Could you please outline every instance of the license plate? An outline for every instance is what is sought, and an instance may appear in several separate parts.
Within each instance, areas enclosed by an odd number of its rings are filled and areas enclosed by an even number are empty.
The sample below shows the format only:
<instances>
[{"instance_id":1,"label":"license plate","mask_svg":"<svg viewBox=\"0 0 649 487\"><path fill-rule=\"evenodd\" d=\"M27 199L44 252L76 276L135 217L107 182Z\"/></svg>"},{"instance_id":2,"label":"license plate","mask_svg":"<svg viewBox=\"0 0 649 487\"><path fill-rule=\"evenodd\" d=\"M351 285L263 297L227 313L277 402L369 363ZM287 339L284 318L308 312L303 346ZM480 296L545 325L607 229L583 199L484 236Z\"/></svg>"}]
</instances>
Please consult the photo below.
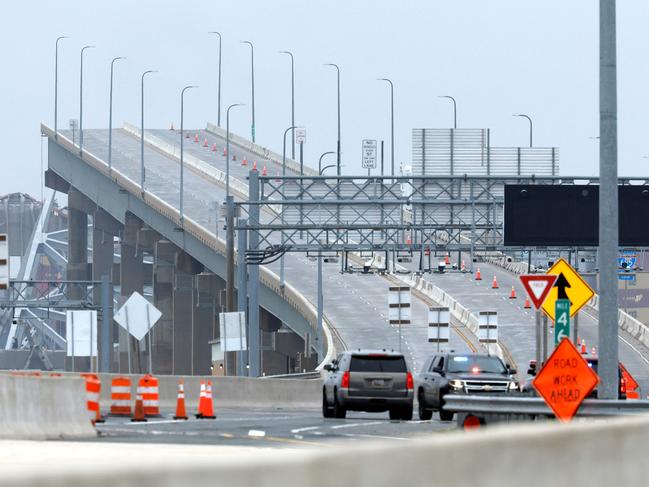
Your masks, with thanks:
<instances>
[{"instance_id":1,"label":"license plate","mask_svg":"<svg viewBox=\"0 0 649 487\"><path fill-rule=\"evenodd\" d=\"M375 387L382 387L385 385L385 381L382 379L375 379L372 381L372 385Z\"/></svg>"}]
</instances>

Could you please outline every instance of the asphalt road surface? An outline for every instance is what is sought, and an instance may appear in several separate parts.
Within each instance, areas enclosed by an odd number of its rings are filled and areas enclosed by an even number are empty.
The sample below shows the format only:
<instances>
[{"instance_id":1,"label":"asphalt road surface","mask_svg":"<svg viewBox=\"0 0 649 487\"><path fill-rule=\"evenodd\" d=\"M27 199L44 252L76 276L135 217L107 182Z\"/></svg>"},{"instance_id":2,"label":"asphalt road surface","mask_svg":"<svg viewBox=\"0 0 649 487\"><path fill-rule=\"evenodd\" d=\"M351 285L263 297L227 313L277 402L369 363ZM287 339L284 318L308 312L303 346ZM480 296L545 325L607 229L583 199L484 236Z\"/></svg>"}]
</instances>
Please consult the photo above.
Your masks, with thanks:
<instances>
[{"instance_id":1,"label":"asphalt road surface","mask_svg":"<svg viewBox=\"0 0 649 487\"><path fill-rule=\"evenodd\" d=\"M145 423L131 422L128 418L108 417L105 423L96 425L101 435L95 441L104 442L171 443L269 447L322 445L334 441L353 442L363 440L377 440L404 441L418 436L456 430L455 422L442 422L435 419L428 421L393 421L388 419L388 413L348 412L346 419L325 419L319 410L239 409L218 409L214 420L205 419L173 420L173 411L163 411L161 418L151 418Z\"/></svg>"}]
</instances>

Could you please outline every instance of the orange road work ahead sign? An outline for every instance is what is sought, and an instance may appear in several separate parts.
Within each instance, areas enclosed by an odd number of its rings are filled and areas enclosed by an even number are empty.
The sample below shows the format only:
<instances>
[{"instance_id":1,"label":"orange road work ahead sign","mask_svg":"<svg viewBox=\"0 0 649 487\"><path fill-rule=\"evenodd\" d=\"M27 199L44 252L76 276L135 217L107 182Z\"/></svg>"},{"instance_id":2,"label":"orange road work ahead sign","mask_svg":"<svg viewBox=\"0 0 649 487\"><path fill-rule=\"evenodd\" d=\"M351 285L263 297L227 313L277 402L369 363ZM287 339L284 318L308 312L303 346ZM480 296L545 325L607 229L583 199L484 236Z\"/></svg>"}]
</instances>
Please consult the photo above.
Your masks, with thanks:
<instances>
[{"instance_id":1,"label":"orange road work ahead sign","mask_svg":"<svg viewBox=\"0 0 649 487\"><path fill-rule=\"evenodd\" d=\"M534 387L544 399L559 420L566 422L572 419L582 402L599 382L599 378L579 352L572 342L565 337L555 349L533 382Z\"/></svg>"}]
</instances>

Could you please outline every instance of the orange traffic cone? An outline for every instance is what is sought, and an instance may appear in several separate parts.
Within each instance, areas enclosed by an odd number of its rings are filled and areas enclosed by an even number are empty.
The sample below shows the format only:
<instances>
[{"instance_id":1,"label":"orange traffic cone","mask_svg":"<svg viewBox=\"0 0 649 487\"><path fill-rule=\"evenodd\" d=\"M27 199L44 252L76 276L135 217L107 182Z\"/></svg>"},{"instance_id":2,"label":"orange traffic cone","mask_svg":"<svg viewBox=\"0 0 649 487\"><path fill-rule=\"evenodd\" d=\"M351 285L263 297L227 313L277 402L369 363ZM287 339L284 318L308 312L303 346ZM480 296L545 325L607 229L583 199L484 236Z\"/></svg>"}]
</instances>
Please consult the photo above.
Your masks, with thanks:
<instances>
[{"instance_id":1,"label":"orange traffic cone","mask_svg":"<svg viewBox=\"0 0 649 487\"><path fill-rule=\"evenodd\" d=\"M477 270L475 276L475 280L480 281L478 280L482 280L480 268L477 268Z\"/></svg>"},{"instance_id":2,"label":"orange traffic cone","mask_svg":"<svg viewBox=\"0 0 649 487\"><path fill-rule=\"evenodd\" d=\"M254 160L252 170L255 171L257 171L257 162L255 161Z\"/></svg>"},{"instance_id":3,"label":"orange traffic cone","mask_svg":"<svg viewBox=\"0 0 649 487\"><path fill-rule=\"evenodd\" d=\"M510 294L509 299L515 299L517 298L515 288L516 287L512 286Z\"/></svg>"},{"instance_id":4,"label":"orange traffic cone","mask_svg":"<svg viewBox=\"0 0 649 487\"><path fill-rule=\"evenodd\" d=\"M223 149L223 155L224 157L227 156L227 151L225 146Z\"/></svg>"},{"instance_id":5,"label":"orange traffic cone","mask_svg":"<svg viewBox=\"0 0 649 487\"><path fill-rule=\"evenodd\" d=\"M217 148L216 143L213 143L212 147L211 151L212 149L212 152L217 152Z\"/></svg>"},{"instance_id":6,"label":"orange traffic cone","mask_svg":"<svg viewBox=\"0 0 649 487\"><path fill-rule=\"evenodd\" d=\"M182 380L180 380L178 386L177 404L176 413L173 419L178 420L178 419L187 420L188 418L186 414L185 401L184 388L184 384Z\"/></svg>"},{"instance_id":7,"label":"orange traffic cone","mask_svg":"<svg viewBox=\"0 0 649 487\"><path fill-rule=\"evenodd\" d=\"M170 128L171 131L175 130L174 129L174 125L172 121Z\"/></svg>"},{"instance_id":8,"label":"orange traffic cone","mask_svg":"<svg viewBox=\"0 0 649 487\"><path fill-rule=\"evenodd\" d=\"M201 381L200 384L200 393L199 398L198 411L195 417L200 419L203 415L204 410L205 406L206 392L206 386L205 381Z\"/></svg>"},{"instance_id":9,"label":"orange traffic cone","mask_svg":"<svg viewBox=\"0 0 649 487\"><path fill-rule=\"evenodd\" d=\"M136 399L133 417L131 419L132 422L147 422L147 419L145 417L143 404L142 395L138 393Z\"/></svg>"},{"instance_id":10,"label":"orange traffic cone","mask_svg":"<svg viewBox=\"0 0 649 487\"><path fill-rule=\"evenodd\" d=\"M444 261L447 266L448 265L450 264L450 259L448 253L446 256L445 254Z\"/></svg>"},{"instance_id":11,"label":"orange traffic cone","mask_svg":"<svg viewBox=\"0 0 649 487\"><path fill-rule=\"evenodd\" d=\"M531 304L529 298L530 297L526 297L524 304L524 309L529 309L531 308Z\"/></svg>"},{"instance_id":12,"label":"orange traffic cone","mask_svg":"<svg viewBox=\"0 0 649 487\"><path fill-rule=\"evenodd\" d=\"M466 269L465 262L466 261L462 260L461 265L461 271L462 273L466 273Z\"/></svg>"},{"instance_id":13,"label":"orange traffic cone","mask_svg":"<svg viewBox=\"0 0 649 487\"><path fill-rule=\"evenodd\" d=\"M262 176L267 176L267 171L266 164L264 163L262 171Z\"/></svg>"},{"instance_id":14,"label":"orange traffic cone","mask_svg":"<svg viewBox=\"0 0 649 487\"><path fill-rule=\"evenodd\" d=\"M194 142L197 143L199 142L199 138L198 134L195 134L194 137Z\"/></svg>"},{"instance_id":15,"label":"orange traffic cone","mask_svg":"<svg viewBox=\"0 0 649 487\"><path fill-rule=\"evenodd\" d=\"M581 354L587 354L587 350L585 340L582 339L581 346L581 351L580 349Z\"/></svg>"},{"instance_id":16,"label":"orange traffic cone","mask_svg":"<svg viewBox=\"0 0 649 487\"><path fill-rule=\"evenodd\" d=\"M207 385L205 403L205 408L201 417L203 419L215 419L216 417L214 414L213 408L212 385L211 380L207 380Z\"/></svg>"},{"instance_id":17,"label":"orange traffic cone","mask_svg":"<svg viewBox=\"0 0 649 487\"><path fill-rule=\"evenodd\" d=\"M499 287L496 276L494 276L492 283L492 289L498 289Z\"/></svg>"},{"instance_id":18,"label":"orange traffic cone","mask_svg":"<svg viewBox=\"0 0 649 487\"><path fill-rule=\"evenodd\" d=\"M242 166L247 166L247 160L245 156L244 156L242 160Z\"/></svg>"},{"instance_id":19,"label":"orange traffic cone","mask_svg":"<svg viewBox=\"0 0 649 487\"><path fill-rule=\"evenodd\" d=\"M237 158L236 154L233 154L232 159L232 161L236 161L237 159Z\"/></svg>"},{"instance_id":20,"label":"orange traffic cone","mask_svg":"<svg viewBox=\"0 0 649 487\"><path fill-rule=\"evenodd\" d=\"M207 148L208 146L209 148L209 145L206 137L204 140L203 147Z\"/></svg>"}]
</instances>

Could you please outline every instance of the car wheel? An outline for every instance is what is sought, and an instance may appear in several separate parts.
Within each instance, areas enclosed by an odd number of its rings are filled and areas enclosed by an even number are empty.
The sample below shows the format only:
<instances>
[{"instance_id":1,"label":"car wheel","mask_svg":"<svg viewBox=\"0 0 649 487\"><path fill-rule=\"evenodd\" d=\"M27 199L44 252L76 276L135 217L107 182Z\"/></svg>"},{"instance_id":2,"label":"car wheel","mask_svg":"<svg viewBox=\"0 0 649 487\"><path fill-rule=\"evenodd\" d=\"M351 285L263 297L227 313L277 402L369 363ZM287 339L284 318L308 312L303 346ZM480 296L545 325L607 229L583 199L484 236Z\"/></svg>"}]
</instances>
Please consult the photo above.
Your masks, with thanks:
<instances>
[{"instance_id":1,"label":"car wheel","mask_svg":"<svg viewBox=\"0 0 649 487\"><path fill-rule=\"evenodd\" d=\"M326 397L326 393L323 391L322 413L324 418L330 418L334 417L334 413L333 408L329 405Z\"/></svg>"},{"instance_id":2,"label":"car wheel","mask_svg":"<svg viewBox=\"0 0 649 487\"><path fill-rule=\"evenodd\" d=\"M406 421L411 421L413 417L413 405L411 404L401 409L401 415L400 419Z\"/></svg>"},{"instance_id":3,"label":"car wheel","mask_svg":"<svg viewBox=\"0 0 649 487\"><path fill-rule=\"evenodd\" d=\"M400 410L396 408L393 408L389 410L389 416L390 420L397 420L401 419Z\"/></svg>"},{"instance_id":4,"label":"car wheel","mask_svg":"<svg viewBox=\"0 0 649 487\"><path fill-rule=\"evenodd\" d=\"M431 420L433 412L432 409L427 408L426 405L424 396L423 391L419 391L418 396L418 415L420 420Z\"/></svg>"},{"instance_id":5,"label":"car wheel","mask_svg":"<svg viewBox=\"0 0 649 487\"><path fill-rule=\"evenodd\" d=\"M443 397L444 396L440 397L440 407L439 412L440 420L443 421L448 421L448 422L452 421L452 420L454 416L454 412L450 411L446 411L444 408L444 402Z\"/></svg>"},{"instance_id":6,"label":"car wheel","mask_svg":"<svg viewBox=\"0 0 649 487\"><path fill-rule=\"evenodd\" d=\"M346 416L346 409L339 404L336 395L334 395L334 400L333 413L334 417L340 419L344 419Z\"/></svg>"}]
</instances>

